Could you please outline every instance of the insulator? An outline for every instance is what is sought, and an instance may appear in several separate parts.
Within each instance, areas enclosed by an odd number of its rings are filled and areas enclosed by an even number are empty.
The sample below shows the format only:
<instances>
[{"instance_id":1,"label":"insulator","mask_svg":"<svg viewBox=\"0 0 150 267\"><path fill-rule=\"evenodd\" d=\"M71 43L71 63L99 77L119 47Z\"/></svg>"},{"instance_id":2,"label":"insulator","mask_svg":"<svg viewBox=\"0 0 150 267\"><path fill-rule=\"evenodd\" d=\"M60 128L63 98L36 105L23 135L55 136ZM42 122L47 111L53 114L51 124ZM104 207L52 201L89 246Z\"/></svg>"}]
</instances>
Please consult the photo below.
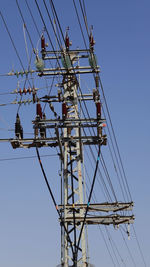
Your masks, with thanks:
<instances>
[{"instance_id":1,"label":"insulator","mask_svg":"<svg viewBox=\"0 0 150 267\"><path fill-rule=\"evenodd\" d=\"M46 127L44 127L44 124L41 124L40 130L40 134L41 138L46 138ZM46 120L46 116L44 112L43 116L43 120Z\"/></svg>"},{"instance_id":2,"label":"insulator","mask_svg":"<svg viewBox=\"0 0 150 267\"><path fill-rule=\"evenodd\" d=\"M43 34L42 33L41 40L41 48L43 52L45 49L45 39Z\"/></svg>"},{"instance_id":3,"label":"insulator","mask_svg":"<svg viewBox=\"0 0 150 267\"><path fill-rule=\"evenodd\" d=\"M16 123L19 123L20 125L20 118L18 113L17 112L16 119Z\"/></svg>"},{"instance_id":4,"label":"insulator","mask_svg":"<svg viewBox=\"0 0 150 267\"><path fill-rule=\"evenodd\" d=\"M99 127L97 128L98 132L98 136L102 137L102 127Z\"/></svg>"},{"instance_id":5,"label":"insulator","mask_svg":"<svg viewBox=\"0 0 150 267\"><path fill-rule=\"evenodd\" d=\"M46 120L46 114L44 112L43 116L43 120Z\"/></svg>"},{"instance_id":6,"label":"insulator","mask_svg":"<svg viewBox=\"0 0 150 267\"><path fill-rule=\"evenodd\" d=\"M90 47L93 47L95 43L94 40L93 36L91 34L89 38L90 43Z\"/></svg>"},{"instance_id":7,"label":"insulator","mask_svg":"<svg viewBox=\"0 0 150 267\"><path fill-rule=\"evenodd\" d=\"M25 94L27 93L27 89L25 87L23 90L24 95Z\"/></svg>"},{"instance_id":8,"label":"insulator","mask_svg":"<svg viewBox=\"0 0 150 267\"><path fill-rule=\"evenodd\" d=\"M67 127L67 131L68 135L71 135L71 130L72 130L70 126L68 129Z\"/></svg>"},{"instance_id":9,"label":"insulator","mask_svg":"<svg viewBox=\"0 0 150 267\"><path fill-rule=\"evenodd\" d=\"M97 76L95 76L95 79L96 89L100 88L99 87L99 77Z\"/></svg>"},{"instance_id":10,"label":"insulator","mask_svg":"<svg viewBox=\"0 0 150 267\"><path fill-rule=\"evenodd\" d=\"M95 102L96 98L96 91L97 90L93 89L93 99Z\"/></svg>"},{"instance_id":11,"label":"insulator","mask_svg":"<svg viewBox=\"0 0 150 267\"><path fill-rule=\"evenodd\" d=\"M67 115L67 107L65 102L63 102L62 105L62 118L65 119L66 119Z\"/></svg>"},{"instance_id":12,"label":"insulator","mask_svg":"<svg viewBox=\"0 0 150 267\"><path fill-rule=\"evenodd\" d=\"M36 112L37 116L39 116L42 120L42 111L41 104L39 103L37 103L36 108Z\"/></svg>"},{"instance_id":13,"label":"insulator","mask_svg":"<svg viewBox=\"0 0 150 267\"><path fill-rule=\"evenodd\" d=\"M23 129L20 122L20 118L18 113L17 112L15 127L15 134L17 138L19 138L23 139Z\"/></svg>"},{"instance_id":14,"label":"insulator","mask_svg":"<svg viewBox=\"0 0 150 267\"><path fill-rule=\"evenodd\" d=\"M96 69L97 67L97 59L95 54L91 53L89 56L89 63L92 69Z\"/></svg>"},{"instance_id":15,"label":"insulator","mask_svg":"<svg viewBox=\"0 0 150 267\"><path fill-rule=\"evenodd\" d=\"M66 49L69 50L70 43L68 33L66 33L65 42Z\"/></svg>"},{"instance_id":16,"label":"insulator","mask_svg":"<svg viewBox=\"0 0 150 267\"><path fill-rule=\"evenodd\" d=\"M33 103L37 102L36 101L36 92L34 87L32 91Z\"/></svg>"},{"instance_id":17,"label":"insulator","mask_svg":"<svg viewBox=\"0 0 150 267\"><path fill-rule=\"evenodd\" d=\"M93 50L95 43L95 41L93 37L92 31L93 27L91 27L90 34L89 38L90 48L91 49Z\"/></svg>"},{"instance_id":18,"label":"insulator","mask_svg":"<svg viewBox=\"0 0 150 267\"><path fill-rule=\"evenodd\" d=\"M24 73L23 71L20 71L20 74L22 78Z\"/></svg>"},{"instance_id":19,"label":"insulator","mask_svg":"<svg viewBox=\"0 0 150 267\"><path fill-rule=\"evenodd\" d=\"M61 57L61 59L63 67L68 69L72 67L72 65L69 55L64 55L64 53Z\"/></svg>"},{"instance_id":20,"label":"insulator","mask_svg":"<svg viewBox=\"0 0 150 267\"><path fill-rule=\"evenodd\" d=\"M22 91L20 87L19 91L20 95L22 95Z\"/></svg>"},{"instance_id":21,"label":"insulator","mask_svg":"<svg viewBox=\"0 0 150 267\"><path fill-rule=\"evenodd\" d=\"M27 91L28 91L29 94L31 94L32 90L30 87L29 87Z\"/></svg>"},{"instance_id":22,"label":"insulator","mask_svg":"<svg viewBox=\"0 0 150 267\"><path fill-rule=\"evenodd\" d=\"M20 124L20 134L22 140L23 138L23 128Z\"/></svg>"},{"instance_id":23,"label":"insulator","mask_svg":"<svg viewBox=\"0 0 150 267\"><path fill-rule=\"evenodd\" d=\"M36 127L34 130L34 134L36 138L38 135L38 128Z\"/></svg>"},{"instance_id":24,"label":"insulator","mask_svg":"<svg viewBox=\"0 0 150 267\"><path fill-rule=\"evenodd\" d=\"M97 119L100 119L101 117L101 103L99 102L96 103L97 115Z\"/></svg>"},{"instance_id":25,"label":"insulator","mask_svg":"<svg viewBox=\"0 0 150 267\"><path fill-rule=\"evenodd\" d=\"M46 138L46 128L43 126L41 126L40 129L40 134L41 138Z\"/></svg>"}]
</instances>

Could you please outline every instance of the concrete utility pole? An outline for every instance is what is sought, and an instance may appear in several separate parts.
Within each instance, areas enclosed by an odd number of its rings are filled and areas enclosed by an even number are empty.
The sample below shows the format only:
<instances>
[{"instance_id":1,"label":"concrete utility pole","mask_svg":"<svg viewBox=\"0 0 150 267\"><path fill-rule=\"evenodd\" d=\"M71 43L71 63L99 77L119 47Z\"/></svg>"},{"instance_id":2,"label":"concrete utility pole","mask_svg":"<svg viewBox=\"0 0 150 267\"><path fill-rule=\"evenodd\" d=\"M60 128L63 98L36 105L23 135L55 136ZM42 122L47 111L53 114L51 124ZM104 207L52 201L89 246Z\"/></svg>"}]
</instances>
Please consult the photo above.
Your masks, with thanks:
<instances>
[{"instance_id":1,"label":"concrete utility pole","mask_svg":"<svg viewBox=\"0 0 150 267\"><path fill-rule=\"evenodd\" d=\"M132 224L135 217L118 214L121 211L132 210L133 203L123 203L119 202L113 203L100 203L90 204L91 196L87 201L84 197L85 193L83 174L83 147L87 145L97 145L99 148L107 143L107 137L101 133L106 120L102 118L101 111L101 107L99 89L99 70L93 48L94 44L93 37L90 35L90 46L89 50L70 50L70 44L68 40L68 35L66 35L65 44L65 48L59 51L46 51L44 36L42 35L41 43L42 45L42 59L37 60L38 76L61 76L61 83L57 84L58 90L57 95L51 96L45 96L39 100L38 98L34 99L37 104L37 115L33 123L32 121L35 135L33 139L23 139L21 132L21 126L18 114L15 128L16 130L16 138L11 140L12 148L51 147L59 147L59 156L62 168L62 191L61 202L58 208L60 213L61 237L61 266L68 267L74 266L77 267L85 267L90 266L87 249L88 242L86 232L87 225L91 224L118 225L122 223ZM79 74L89 74L94 75L95 83L95 88L92 94L83 94L77 76ZM90 101L95 102L96 118L87 117L83 114L81 106L84 103ZM42 101L48 103L56 119L47 119L42 112L40 104ZM45 62L51 60L56 60L58 67L54 68L47 68L43 67ZM59 117L52 103L60 103L63 114ZM89 66L82 66L77 63L89 59ZM96 130L96 134L88 135L88 128ZM93 212L99 214L112 212L111 215L103 215L93 216ZM47 138L47 129L51 129L52 136Z\"/></svg>"}]
</instances>

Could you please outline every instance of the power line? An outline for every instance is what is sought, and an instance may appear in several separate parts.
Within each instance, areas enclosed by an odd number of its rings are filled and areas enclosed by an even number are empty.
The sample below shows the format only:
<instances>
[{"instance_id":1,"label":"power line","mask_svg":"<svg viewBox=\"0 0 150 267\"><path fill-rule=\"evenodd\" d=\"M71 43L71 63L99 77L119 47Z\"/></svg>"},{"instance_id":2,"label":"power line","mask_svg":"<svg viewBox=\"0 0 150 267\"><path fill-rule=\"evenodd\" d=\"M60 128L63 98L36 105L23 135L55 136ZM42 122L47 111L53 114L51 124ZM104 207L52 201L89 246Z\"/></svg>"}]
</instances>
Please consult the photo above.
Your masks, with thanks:
<instances>
[{"instance_id":1,"label":"power line","mask_svg":"<svg viewBox=\"0 0 150 267\"><path fill-rule=\"evenodd\" d=\"M119 157L119 158L123 172L126 185L130 199L131 201L132 199L131 194L127 180L127 179L123 165L119 149L116 137L113 126L109 110L106 99L102 83L99 75L99 79L101 87L101 88L103 95L103 96L105 103L108 115L108 116L110 123L111 127L115 142L117 150Z\"/></svg>"},{"instance_id":2,"label":"power line","mask_svg":"<svg viewBox=\"0 0 150 267\"><path fill-rule=\"evenodd\" d=\"M92 183L88 199L87 206L85 212L83 221L79 236L77 246L77 252L78 254L79 246L83 230L84 227L87 214L91 199L94 187L96 177L99 163L100 157L99 159L100 155L100 144L99 147L97 158L95 170Z\"/></svg>"},{"instance_id":3,"label":"power line","mask_svg":"<svg viewBox=\"0 0 150 267\"><path fill-rule=\"evenodd\" d=\"M133 228L133 229L137 243L140 254L143 261L145 267L147 266L146 263L142 250L137 236L134 225Z\"/></svg>"},{"instance_id":4,"label":"power line","mask_svg":"<svg viewBox=\"0 0 150 267\"><path fill-rule=\"evenodd\" d=\"M111 119L110 114L107 103L106 98L104 92L104 91L100 77L100 76L98 73L101 89L102 89L103 97L105 102L106 108L108 115L108 116L112 130L112 131L114 138L114 139L116 146L119 158L123 172L124 177L125 181L126 187L123 187L126 189L127 188L130 199L131 201L132 199L131 194L129 188L129 187L126 176L122 161L119 149L116 138L114 130ZM84 41L85 39L83 33L82 27L80 22L78 12L76 6L75 7L75 8L77 16L81 31ZM83 18L84 16L84 14L81 2L80 0L80 5L82 12ZM89 32L88 34L87 26L86 28L88 37L89 37ZM84 19L84 21L86 27L86 23ZM85 45L87 48L86 44ZM74 0L73 1L74 3Z\"/></svg>"},{"instance_id":5,"label":"power line","mask_svg":"<svg viewBox=\"0 0 150 267\"><path fill-rule=\"evenodd\" d=\"M26 4L32 19L37 32L40 38L41 35L39 31L36 23L33 15L29 5L27 1L28 0L25 0L25 2Z\"/></svg>"},{"instance_id":6,"label":"power line","mask_svg":"<svg viewBox=\"0 0 150 267\"><path fill-rule=\"evenodd\" d=\"M0 15L3 21L5 27L10 39L15 51L21 65L24 71L25 71L22 61L20 57L17 49L14 42L12 37L9 31L8 27L4 18L1 11L0 10Z\"/></svg>"},{"instance_id":7,"label":"power line","mask_svg":"<svg viewBox=\"0 0 150 267\"><path fill-rule=\"evenodd\" d=\"M25 156L23 157L6 158L0 158L0 161L12 161L17 160L32 159L37 158L37 156ZM43 157L51 157L58 156L58 154L49 154L45 155L41 155L40 157L42 158Z\"/></svg>"},{"instance_id":8,"label":"power line","mask_svg":"<svg viewBox=\"0 0 150 267\"><path fill-rule=\"evenodd\" d=\"M61 26L53 3L53 8L55 10L55 14L57 18L57 20L59 24L59 27L62 34L62 29L61 29ZM84 105L85 105L85 108L88 115L88 117L91 117L89 116L89 113L84 100ZM108 176L108 171L107 172L105 171L105 175L107 173ZM82 95L82 92L79 86L80 91ZM63 38L65 38L63 37L63 34L62 35ZM105 167L105 170L106 170L106 167ZM104 165L102 165L104 167ZM76 11L78 11L76 10ZM81 107L81 108L83 108ZM85 115L84 116L85 117ZM75 4L75 3L74 3ZM76 6L76 5L75 5ZM83 110L82 110L83 111ZM84 114L84 113L83 113Z\"/></svg>"},{"instance_id":9,"label":"power line","mask_svg":"<svg viewBox=\"0 0 150 267\"><path fill-rule=\"evenodd\" d=\"M16 3L21 17L24 24L25 25L28 36L33 50L34 50L34 46L29 32L27 26L26 28L26 24L22 13L19 5L18 0L16 0Z\"/></svg>"},{"instance_id":10,"label":"power line","mask_svg":"<svg viewBox=\"0 0 150 267\"><path fill-rule=\"evenodd\" d=\"M46 175L42 162L40 158L40 155L37 147L36 145L36 150L37 156L40 166L41 170L43 174L44 179L48 189L50 195L56 210L63 226L68 238L68 240L70 244L72 251L73 253L73 248L72 244L68 231L62 218L62 216L58 208L58 205L57 204L51 188Z\"/></svg>"},{"instance_id":11,"label":"power line","mask_svg":"<svg viewBox=\"0 0 150 267\"><path fill-rule=\"evenodd\" d=\"M133 257L132 253L131 253L127 243L123 235L122 229L120 227L120 231L125 244L130 257L134 266L136 267L136 264Z\"/></svg>"},{"instance_id":12,"label":"power line","mask_svg":"<svg viewBox=\"0 0 150 267\"><path fill-rule=\"evenodd\" d=\"M108 180L110 184L110 186L113 192L113 189L109 175L106 167L104 161L103 163L103 167L104 165L105 172L109 179ZM46 177L43 167L41 163L40 157L38 153L38 150L37 152L37 156L38 154L39 161L43 174L43 175L45 179L46 182ZM96 168L95 172L96 172L94 175L95 175L93 179L95 183L96 174L97 172L98 170L98 164L96 161ZM53 200L54 204L56 204L55 201L55 199L53 199L52 191L49 189L49 191ZM93 185L93 181L92 184L91 190L90 192L91 196L89 196L89 199L92 195L91 191L92 191L94 192L92 187L94 187ZM87 109L87 114L89 114L88 111ZM98 161L99 163L99 159L97 159ZM49 187L47 183L48 189ZM88 209L88 205L87 203L87 207ZM51 3L53 3L52 0ZM36 148L37 150L37 147ZM115 196L115 193L114 194ZM85 216L86 218L86 215ZM85 221L85 218L84 219ZM81 230L82 232L82 229Z\"/></svg>"}]
</instances>

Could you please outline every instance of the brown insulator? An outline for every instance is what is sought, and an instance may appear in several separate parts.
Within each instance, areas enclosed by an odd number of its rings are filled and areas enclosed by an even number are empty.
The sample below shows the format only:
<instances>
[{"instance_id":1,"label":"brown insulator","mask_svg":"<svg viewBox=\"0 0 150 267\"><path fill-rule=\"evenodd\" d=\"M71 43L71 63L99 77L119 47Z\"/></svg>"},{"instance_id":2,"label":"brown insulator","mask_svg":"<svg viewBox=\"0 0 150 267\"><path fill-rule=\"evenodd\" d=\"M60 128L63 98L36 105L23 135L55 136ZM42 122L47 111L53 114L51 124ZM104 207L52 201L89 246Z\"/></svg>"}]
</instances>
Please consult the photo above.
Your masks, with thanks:
<instances>
[{"instance_id":1,"label":"brown insulator","mask_svg":"<svg viewBox=\"0 0 150 267\"><path fill-rule=\"evenodd\" d=\"M36 105L36 112L37 116L39 116L42 120L42 110L41 105L42 104L38 103Z\"/></svg>"},{"instance_id":2,"label":"brown insulator","mask_svg":"<svg viewBox=\"0 0 150 267\"><path fill-rule=\"evenodd\" d=\"M66 49L69 50L70 44L68 33L66 33L65 42Z\"/></svg>"},{"instance_id":3,"label":"brown insulator","mask_svg":"<svg viewBox=\"0 0 150 267\"><path fill-rule=\"evenodd\" d=\"M93 99L95 102L96 98L96 91L97 90L93 89Z\"/></svg>"},{"instance_id":4,"label":"brown insulator","mask_svg":"<svg viewBox=\"0 0 150 267\"><path fill-rule=\"evenodd\" d=\"M62 119L66 119L67 115L67 107L65 102L63 102L62 105Z\"/></svg>"},{"instance_id":5,"label":"brown insulator","mask_svg":"<svg viewBox=\"0 0 150 267\"><path fill-rule=\"evenodd\" d=\"M101 104L102 103L98 102L96 104L97 115L97 119L101 119Z\"/></svg>"},{"instance_id":6,"label":"brown insulator","mask_svg":"<svg viewBox=\"0 0 150 267\"><path fill-rule=\"evenodd\" d=\"M32 95L33 99L33 103L37 102L36 101L36 92L34 87L33 86Z\"/></svg>"},{"instance_id":7,"label":"brown insulator","mask_svg":"<svg viewBox=\"0 0 150 267\"><path fill-rule=\"evenodd\" d=\"M97 76L95 76L95 79L96 89L100 88L99 87L99 77Z\"/></svg>"},{"instance_id":8,"label":"brown insulator","mask_svg":"<svg viewBox=\"0 0 150 267\"><path fill-rule=\"evenodd\" d=\"M30 95L32 91L32 90L29 86L27 93L28 92Z\"/></svg>"},{"instance_id":9,"label":"brown insulator","mask_svg":"<svg viewBox=\"0 0 150 267\"><path fill-rule=\"evenodd\" d=\"M27 91L26 87L25 89L24 87L23 92L26 96Z\"/></svg>"},{"instance_id":10,"label":"brown insulator","mask_svg":"<svg viewBox=\"0 0 150 267\"><path fill-rule=\"evenodd\" d=\"M42 51L45 51L45 39L43 34L42 33L41 40L41 47Z\"/></svg>"},{"instance_id":11,"label":"brown insulator","mask_svg":"<svg viewBox=\"0 0 150 267\"><path fill-rule=\"evenodd\" d=\"M20 87L19 91L20 95L22 95L22 91Z\"/></svg>"}]
</instances>

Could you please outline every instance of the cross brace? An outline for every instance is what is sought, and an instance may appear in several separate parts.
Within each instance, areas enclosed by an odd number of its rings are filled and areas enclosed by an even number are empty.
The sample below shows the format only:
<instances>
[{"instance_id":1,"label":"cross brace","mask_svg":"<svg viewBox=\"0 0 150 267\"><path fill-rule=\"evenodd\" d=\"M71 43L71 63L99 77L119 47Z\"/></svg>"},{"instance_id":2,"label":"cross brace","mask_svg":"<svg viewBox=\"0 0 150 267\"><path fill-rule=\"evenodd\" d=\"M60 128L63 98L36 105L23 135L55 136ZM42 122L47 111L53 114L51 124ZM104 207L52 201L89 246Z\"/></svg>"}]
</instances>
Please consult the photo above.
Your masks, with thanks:
<instances>
[{"instance_id":1,"label":"cross brace","mask_svg":"<svg viewBox=\"0 0 150 267\"><path fill-rule=\"evenodd\" d=\"M106 203L102 203L90 204L88 208L88 211L99 212L117 212L122 210L131 211L133 208L133 202L125 203L118 202L112 203L108 203L108 202ZM69 210L75 209L78 210L82 209L86 210L87 206L86 204L74 204L73 206L68 204L64 207ZM63 210L64 206L62 205L60 205L57 207L61 210Z\"/></svg>"},{"instance_id":2,"label":"cross brace","mask_svg":"<svg viewBox=\"0 0 150 267\"><path fill-rule=\"evenodd\" d=\"M110 225L111 224L115 225L124 224L130 224L134 223L134 216L123 216L116 214L115 215L105 216L98 216L88 217L85 219L85 223L89 225L96 224ZM75 217L75 221L76 225L79 225L84 222L84 217L80 217ZM72 224L73 223L73 219L72 217L67 217L65 220L68 224Z\"/></svg>"}]
</instances>

